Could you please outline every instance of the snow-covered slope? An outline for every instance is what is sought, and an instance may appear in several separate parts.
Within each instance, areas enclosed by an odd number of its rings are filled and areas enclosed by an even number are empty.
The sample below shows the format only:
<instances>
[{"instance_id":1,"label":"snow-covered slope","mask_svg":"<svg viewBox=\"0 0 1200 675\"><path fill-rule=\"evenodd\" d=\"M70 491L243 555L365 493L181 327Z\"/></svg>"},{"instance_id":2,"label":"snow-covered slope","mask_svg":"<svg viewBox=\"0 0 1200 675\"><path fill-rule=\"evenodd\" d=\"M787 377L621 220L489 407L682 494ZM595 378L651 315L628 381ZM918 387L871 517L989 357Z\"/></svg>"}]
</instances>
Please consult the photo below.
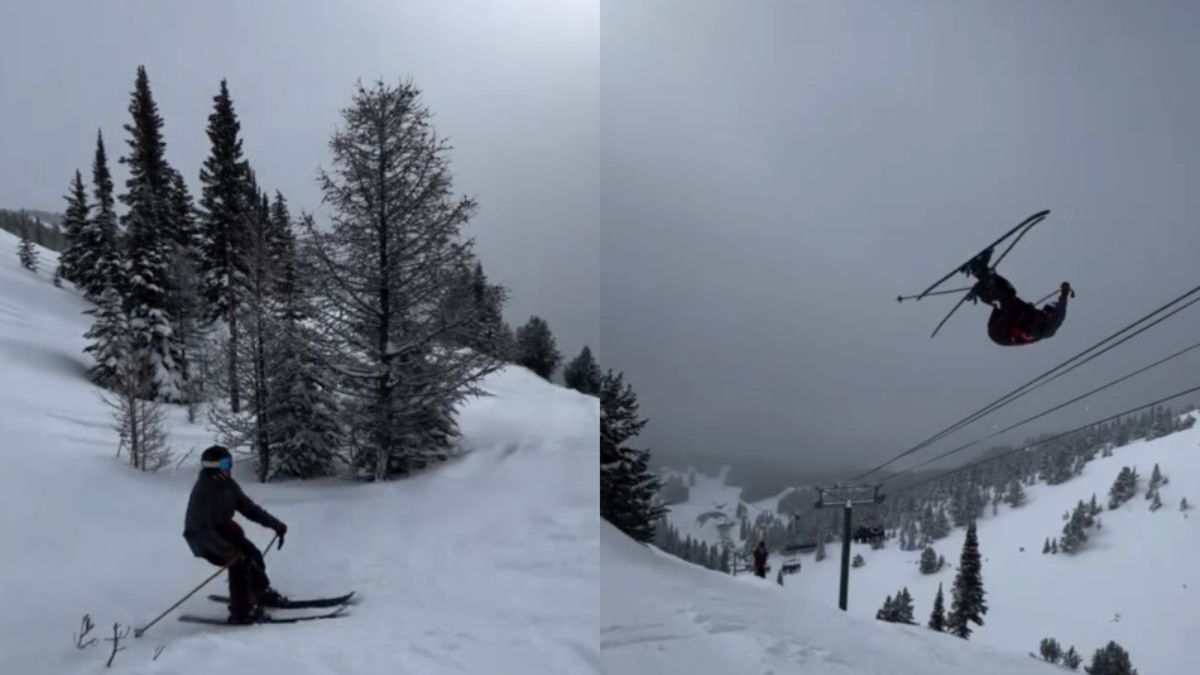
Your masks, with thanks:
<instances>
[{"instance_id":1,"label":"snow-covered slope","mask_svg":"<svg viewBox=\"0 0 1200 675\"><path fill-rule=\"evenodd\" d=\"M1003 651L917 627L888 624L847 614L785 591L773 583L750 576L733 577L703 569L634 542L607 523L601 523L602 624L600 642L604 672L626 675L801 675L1033 675L1063 672L1058 668L1032 660L1023 652Z\"/></svg>"},{"instance_id":2,"label":"snow-covered slope","mask_svg":"<svg viewBox=\"0 0 1200 675\"><path fill-rule=\"evenodd\" d=\"M1041 484L1027 488L1028 504L1013 510L1002 503L994 517L990 507L978 525L983 577L990 611L971 638L973 642L1035 653L1042 637L1055 637L1065 648L1072 645L1089 661L1093 651L1113 639L1127 649L1140 675L1184 675L1197 672L1192 649L1200 634L1200 511L1180 512L1181 498L1200 504L1200 426L1147 442L1138 440L1115 450L1114 457L1098 457L1084 467L1083 474L1055 487ZM956 572L950 568L928 577L918 571L919 552L902 552L892 539L883 550L871 550L869 545L852 545L853 553L861 554L867 564L851 571L849 614L865 619L872 618L887 596L906 586L914 597L915 617L926 622L940 581L948 594ZM1041 554L1044 540L1062 535L1063 513L1095 493L1100 504L1107 507L1108 491L1122 466L1135 466L1140 475L1138 495L1116 510L1103 510L1100 530L1091 529L1084 550L1074 556ZM797 601L808 600L837 607L840 544L833 544L828 559L816 563L812 555L804 556L801 573L787 577L785 591ZM1170 482L1159 490L1164 507L1151 514L1145 495L1147 481L1156 462ZM949 536L933 545L952 568L959 559L965 531L956 528Z\"/></svg>"},{"instance_id":3,"label":"snow-covered slope","mask_svg":"<svg viewBox=\"0 0 1200 675\"><path fill-rule=\"evenodd\" d=\"M345 618L304 624L233 627L179 623L171 614L140 639L128 638L111 671L104 669L109 643L77 651L70 638L85 611L96 621L95 638L111 637L113 624L142 626L215 570L192 556L181 535L185 505L196 470L196 454L175 471L145 475L114 456L116 445L109 414L85 376L86 303L69 290L51 286L54 254L41 250L42 270L37 276L17 266L15 237L0 231L0 504L0 673L254 673L258 675L324 673L594 673L598 671L598 400L548 384L522 368L509 368L486 380L493 397L471 399L458 418L471 454L420 477L388 484L360 485L337 480L261 485L235 467L235 474L251 496L290 526L285 546L266 555L273 585L296 597L357 589L364 599ZM206 447L214 436L173 410L173 443L181 450ZM207 592L226 592L223 576L175 611L223 616L225 608L204 598ZM265 545L271 533L242 520L251 539Z\"/></svg>"}]
</instances>

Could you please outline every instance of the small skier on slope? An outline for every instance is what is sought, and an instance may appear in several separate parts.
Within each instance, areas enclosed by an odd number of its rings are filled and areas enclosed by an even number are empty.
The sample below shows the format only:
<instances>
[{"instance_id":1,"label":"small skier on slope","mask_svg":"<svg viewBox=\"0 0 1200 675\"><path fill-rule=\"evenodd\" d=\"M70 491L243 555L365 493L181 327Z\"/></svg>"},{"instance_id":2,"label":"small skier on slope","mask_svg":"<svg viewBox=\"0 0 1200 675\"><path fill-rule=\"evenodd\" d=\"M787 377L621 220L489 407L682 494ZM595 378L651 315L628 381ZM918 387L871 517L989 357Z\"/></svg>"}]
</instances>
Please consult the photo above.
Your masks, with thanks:
<instances>
[{"instance_id":1,"label":"small skier on slope","mask_svg":"<svg viewBox=\"0 0 1200 675\"><path fill-rule=\"evenodd\" d=\"M764 541L760 541L753 553L754 559L755 574L761 578L765 578L767 570L767 564L768 552Z\"/></svg>"},{"instance_id":2,"label":"small skier on slope","mask_svg":"<svg viewBox=\"0 0 1200 675\"><path fill-rule=\"evenodd\" d=\"M251 500L231 476L232 458L228 449L215 444L201 454L201 470L193 487L188 504L183 535L194 555L218 566L229 565L229 623L251 623L266 616L261 609L264 604L277 604L287 599L270 587L262 554L233 519L235 510L254 522L276 531L282 548L287 526Z\"/></svg>"},{"instance_id":3,"label":"small skier on slope","mask_svg":"<svg viewBox=\"0 0 1200 675\"><path fill-rule=\"evenodd\" d=\"M1063 282L1060 287L1058 300L1040 309L1030 303L1020 299L1011 283L987 266L993 251L989 249L967 264L967 271L978 279L968 294L969 299L980 300L994 307L987 324L988 337L995 343L1002 346L1025 345L1052 337L1061 326L1065 318L1068 295L1075 296L1069 283Z\"/></svg>"}]
</instances>

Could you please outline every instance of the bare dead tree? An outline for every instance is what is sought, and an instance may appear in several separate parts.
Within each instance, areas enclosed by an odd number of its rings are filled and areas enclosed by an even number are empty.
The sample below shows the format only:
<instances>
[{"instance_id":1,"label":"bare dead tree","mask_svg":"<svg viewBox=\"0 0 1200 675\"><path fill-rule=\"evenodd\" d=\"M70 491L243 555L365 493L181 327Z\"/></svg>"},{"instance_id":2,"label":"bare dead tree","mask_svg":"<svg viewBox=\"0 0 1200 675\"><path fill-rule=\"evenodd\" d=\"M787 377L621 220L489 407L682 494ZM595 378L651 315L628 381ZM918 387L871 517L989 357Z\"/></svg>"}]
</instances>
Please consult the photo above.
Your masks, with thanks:
<instances>
[{"instance_id":1,"label":"bare dead tree","mask_svg":"<svg viewBox=\"0 0 1200 675\"><path fill-rule=\"evenodd\" d=\"M126 628L123 632L119 630L119 623L114 623L113 628L113 638L105 638L105 640L113 643L113 649L107 662L106 667L111 668L112 664L117 652L125 650L124 647L119 646L121 640L128 636L130 629Z\"/></svg>"},{"instance_id":2,"label":"bare dead tree","mask_svg":"<svg viewBox=\"0 0 1200 675\"><path fill-rule=\"evenodd\" d=\"M156 661L165 649L166 645L164 644L159 644L156 648L152 661Z\"/></svg>"},{"instance_id":3,"label":"bare dead tree","mask_svg":"<svg viewBox=\"0 0 1200 675\"><path fill-rule=\"evenodd\" d=\"M143 471L158 471L171 462L173 453L167 442L166 431L166 410L157 400L140 398L139 393L145 391L150 369L144 367L139 358L129 351L117 368L115 391L102 393L101 398L113 413L114 425L119 437L117 452L118 458L123 449L127 450L131 465Z\"/></svg>"},{"instance_id":4,"label":"bare dead tree","mask_svg":"<svg viewBox=\"0 0 1200 675\"><path fill-rule=\"evenodd\" d=\"M85 642L84 639L91 630L95 627L89 614L85 613L82 618L80 632L73 635L76 647L81 650L94 645L97 641L97 638L93 637L89 639Z\"/></svg>"}]
</instances>

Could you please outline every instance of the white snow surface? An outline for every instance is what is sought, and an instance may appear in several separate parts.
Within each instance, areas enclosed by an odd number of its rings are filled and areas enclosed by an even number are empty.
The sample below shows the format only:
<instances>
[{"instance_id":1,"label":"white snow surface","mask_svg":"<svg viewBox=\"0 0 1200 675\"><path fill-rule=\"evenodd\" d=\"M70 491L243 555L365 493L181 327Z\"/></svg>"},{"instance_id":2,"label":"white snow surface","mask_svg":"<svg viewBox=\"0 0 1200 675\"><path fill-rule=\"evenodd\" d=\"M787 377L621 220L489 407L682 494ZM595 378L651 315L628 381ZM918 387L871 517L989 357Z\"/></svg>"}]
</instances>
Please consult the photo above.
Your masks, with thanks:
<instances>
[{"instance_id":1,"label":"white snow surface","mask_svg":"<svg viewBox=\"0 0 1200 675\"><path fill-rule=\"evenodd\" d=\"M407 480L367 485L332 479L262 485L237 467L234 474L250 496L290 526L284 547L265 556L273 585L294 598L357 590L362 600L343 618L299 624L228 627L178 622L178 613L224 616L226 609L204 595L228 592L223 574L139 638L127 637L111 671L105 668L114 621L124 627L144 625L216 570L191 554L182 536L184 510L197 467L198 450L177 470L142 474L117 457L110 415L86 377L87 304L72 290L51 285L55 253L41 249L37 275L18 267L15 236L0 231L0 450L2 454L0 528L0 674L120 673L301 675L314 673L594 673L599 671L598 492L598 400L547 383L523 368L511 367L489 377L484 386L495 396L471 399L459 412L467 456ZM203 424L189 425L182 410L171 410L172 440L177 449L203 448L216 438ZM98 644L78 651L71 638L85 612L93 617ZM264 546L273 534L238 516L253 542ZM280 616L312 610L275 610Z\"/></svg>"},{"instance_id":2,"label":"white snow surface","mask_svg":"<svg viewBox=\"0 0 1200 675\"><path fill-rule=\"evenodd\" d=\"M626 675L964 675L1033 675L1064 672L1053 666L1031 659L1026 653L1001 650L918 627L883 623L834 610L751 575L734 577L695 566L631 540L606 522L601 525L602 624L600 642L604 672Z\"/></svg>"},{"instance_id":3,"label":"white snow surface","mask_svg":"<svg viewBox=\"0 0 1200 675\"><path fill-rule=\"evenodd\" d=\"M990 504L977 526L988 612L971 637L971 642L1036 653L1041 639L1054 636L1066 649L1073 645L1089 664L1093 652L1112 639L1125 648L1140 675L1187 675L1197 672L1193 649L1200 634L1200 510L1179 511L1181 497L1193 505L1200 503L1200 430L1199 426L1151 441L1135 441L1087 464L1082 474L1062 484L1026 486L1027 505L1013 509L1002 503L994 517ZM862 554L866 566L851 570L848 612L865 620L874 616L886 597L906 586L914 598L914 617L927 622L939 582L943 583L947 608L965 531L957 528L932 547L947 560L947 570L926 576L918 572L919 551L903 552L893 538L880 550L852 543L852 554ZM803 556L801 573L787 577L785 592L797 601L806 600L837 607L841 543L827 546L828 558L816 563L812 554ZM1100 529L1090 528L1084 549L1075 555L1041 553L1045 538L1062 536L1063 512L1073 509L1079 500L1089 501L1094 492L1103 509ZM1139 494L1116 510L1108 510L1108 491L1122 466L1134 466L1139 474ZM1152 513L1145 492L1155 462L1170 482L1159 489L1163 507Z\"/></svg>"},{"instance_id":4,"label":"white snow surface","mask_svg":"<svg viewBox=\"0 0 1200 675\"><path fill-rule=\"evenodd\" d=\"M1088 664L1094 651L1113 640L1127 649L1140 675L1186 675L1197 671L1189 649L1200 633L1200 511L1179 512L1180 501L1184 496L1193 507L1200 503L1200 425L1153 441L1135 441L1087 464L1082 474L1060 485L1039 484L1026 487L1027 503L1015 510L1002 503L994 516L990 504L978 526L986 600L990 608L983 627L972 625L971 642L1021 654L1037 652L1041 638L1055 637L1065 649L1073 645ZM886 597L907 586L914 599L914 616L923 626L929 618L939 582L943 585L947 610L965 531L956 527L947 538L935 542L932 547L947 560L947 568L933 575L921 575L918 564L921 551L902 552L893 538L879 551L867 545L851 544L851 555L862 554L866 566L851 570L848 614L871 622ZM827 544L827 559L817 563L813 554L801 555L801 573L785 577L784 593L793 602L838 607L841 543ZM695 527L695 515L721 501L733 515L740 487L725 485L721 478L698 475L688 502L673 507L668 519L682 532L715 544L719 540L708 528ZM1074 555L1040 553L1045 539L1062 536L1063 514L1094 494L1103 509L1100 529L1091 528L1084 550ZM1108 510L1108 491L1122 466L1134 466L1139 474L1139 494L1116 510ZM1170 481L1159 489L1163 508L1151 514L1145 492L1155 462ZM781 559L773 552L769 562L775 570Z\"/></svg>"}]
</instances>

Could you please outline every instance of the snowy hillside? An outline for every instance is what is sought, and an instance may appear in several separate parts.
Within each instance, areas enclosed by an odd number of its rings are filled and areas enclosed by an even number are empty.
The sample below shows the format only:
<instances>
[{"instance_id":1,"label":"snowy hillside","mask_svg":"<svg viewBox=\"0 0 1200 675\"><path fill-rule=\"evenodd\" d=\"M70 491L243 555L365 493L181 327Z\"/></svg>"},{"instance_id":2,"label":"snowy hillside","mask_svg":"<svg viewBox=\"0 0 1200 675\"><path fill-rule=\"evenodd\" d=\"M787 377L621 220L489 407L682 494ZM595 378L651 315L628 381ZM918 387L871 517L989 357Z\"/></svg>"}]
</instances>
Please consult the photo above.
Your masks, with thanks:
<instances>
[{"instance_id":1,"label":"snowy hillside","mask_svg":"<svg viewBox=\"0 0 1200 675\"><path fill-rule=\"evenodd\" d=\"M604 672L626 675L716 675L741 674L800 675L1034 675L1064 672L1053 666L1032 661L1023 651L1003 651L917 627L903 626L856 617L786 592L771 582L751 576L734 577L698 567L636 543L605 522L601 527L602 622L600 644Z\"/></svg>"},{"instance_id":2,"label":"snowy hillside","mask_svg":"<svg viewBox=\"0 0 1200 675\"><path fill-rule=\"evenodd\" d=\"M1040 639L1053 636L1066 648L1072 645L1088 660L1094 650L1113 639L1128 650L1141 675L1178 675L1193 672L1184 647L1200 632L1200 566L1200 515L1178 510L1182 498L1195 505L1200 499L1200 427L1193 428L1150 441L1134 441L1086 464L1081 475L1054 487L1042 483L1026 488L1028 503L1015 509L1001 503L995 516L989 506L978 526L989 612L970 640L1019 653L1037 652ZM915 618L923 624L928 618L940 581L948 599L964 537L960 528L932 545L948 561L948 568L929 576L918 571L919 551L901 551L893 538L881 551L864 544L852 544L852 554L862 555L867 564L851 571L849 614L870 621L887 597L907 586L915 601ZM1102 507L1122 465L1136 468L1140 476L1138 496L1115 511L1104 509L1099 530L1090 530L1085 550L1075 555L1042 555L1044 540L1062 535L1063 513L1095 494ZM723 478L697 475L687 503L672 506L669 521L683 534L714 545L721 540L716 529L697 525L697 514L713 510L719 503L731 518L737 507L742 488L724 484ZM801 555L801 573L786 577L784 592L796 601L811 601L836 609L838 600L840 541L828 545L828 558L817 563L813 554ZM1145 497L1147 480L1156 462L1170 481L1159 490L1164 508L1152 513ZM774 570L782 560L777 552L769 560ZM756 507L769 503L748 504L751 520Z\"/></svg>"},{"instance_id":3,"label":"snowy hillside","mask_svg":"<svg viewBox=\"0 0 1200 675\"><path fill-rule=\"evenodd\" d=\"M1014 510L1003 503L994 517L989 508L978 529L989 612L970 640L1011 650L1036 651L1041 638L1054 637L1066 648L1072 644L1086 658L1112 639L1127 649L1140 675L1183 675L1196 672L1191 646L1200 633L1200 514L1179 511L1179 501L1200 502L1200 427L1150 441L1134 441L1107 458L1099 457L1086 465L1081 476L1055 486L1040 484L1026 488L1028 503ZM849 614L865 619L873 617L886 598L906 586L914 597L915 616L923 622L929 617L939 581L948 592L955 575L953 568L923 576L916 567L920 551L902 552L893 538L883 550L871 550L869 545L852 545L853 553L862 555L867 564L851 572ZM801 573L788 577L785 591L796 600L807 599L837 607L840 543L829 546L830 557L818 563L804 555ZM1062 514L1095 493L1103 509L1100 530L1088 530L1089 541L1079 554L1042 555L1044 540L1062 535ZM1139 494L1116 510L1107 509L1107 494L1122 466L1134 466L1140 475ZM1145 496L1147 479L1156 462L1170 481L1159 490L1164 507L1151 513ZM957 563L965 532L959 528L932 546L952 566Z\"/></svg>"},{"instance_id":4,"label":"snowy hillside","mask_svg":"<svg viewBox=\"0 0 1200 675\"><path fill-rule=\"evenodd\" d=\"M471 454L414 479L365 486L332 480L262 485L237 467L234 473L250 496L289 525L285 546L265 557L274 586L296 598L357 589L363 598L344 618L304 624L233 627L180 623L174 617L183 612L224 617L226 609L203 596L227 590L222 576L137 640L129 636L110 671L105 669L109 642L78 651L70 638L85 611L95 620L94 638L111 637L114 621L125 627L145 624L215 570L192 555L182 537L184 510L197 467L197 452L177 470L142 474L114 456L116 445L109 414L85 376L86 303L69 290L51 286L54 254L40 249L41 270L37 276L17 266L16 237L0 232L0 437L3 441L0 579L0 673L254 673L258 675L324 673L596 673L599 667L597 433L598 399L548 384L525 369L509 367L484 383L495 396L470 400L458 418ZM183 451L214 441L202 425L189 425L181 411L172 411L173 445ZM272 534L239 517L252 541L264 545Z\"/></svg>"}]
</instances>

